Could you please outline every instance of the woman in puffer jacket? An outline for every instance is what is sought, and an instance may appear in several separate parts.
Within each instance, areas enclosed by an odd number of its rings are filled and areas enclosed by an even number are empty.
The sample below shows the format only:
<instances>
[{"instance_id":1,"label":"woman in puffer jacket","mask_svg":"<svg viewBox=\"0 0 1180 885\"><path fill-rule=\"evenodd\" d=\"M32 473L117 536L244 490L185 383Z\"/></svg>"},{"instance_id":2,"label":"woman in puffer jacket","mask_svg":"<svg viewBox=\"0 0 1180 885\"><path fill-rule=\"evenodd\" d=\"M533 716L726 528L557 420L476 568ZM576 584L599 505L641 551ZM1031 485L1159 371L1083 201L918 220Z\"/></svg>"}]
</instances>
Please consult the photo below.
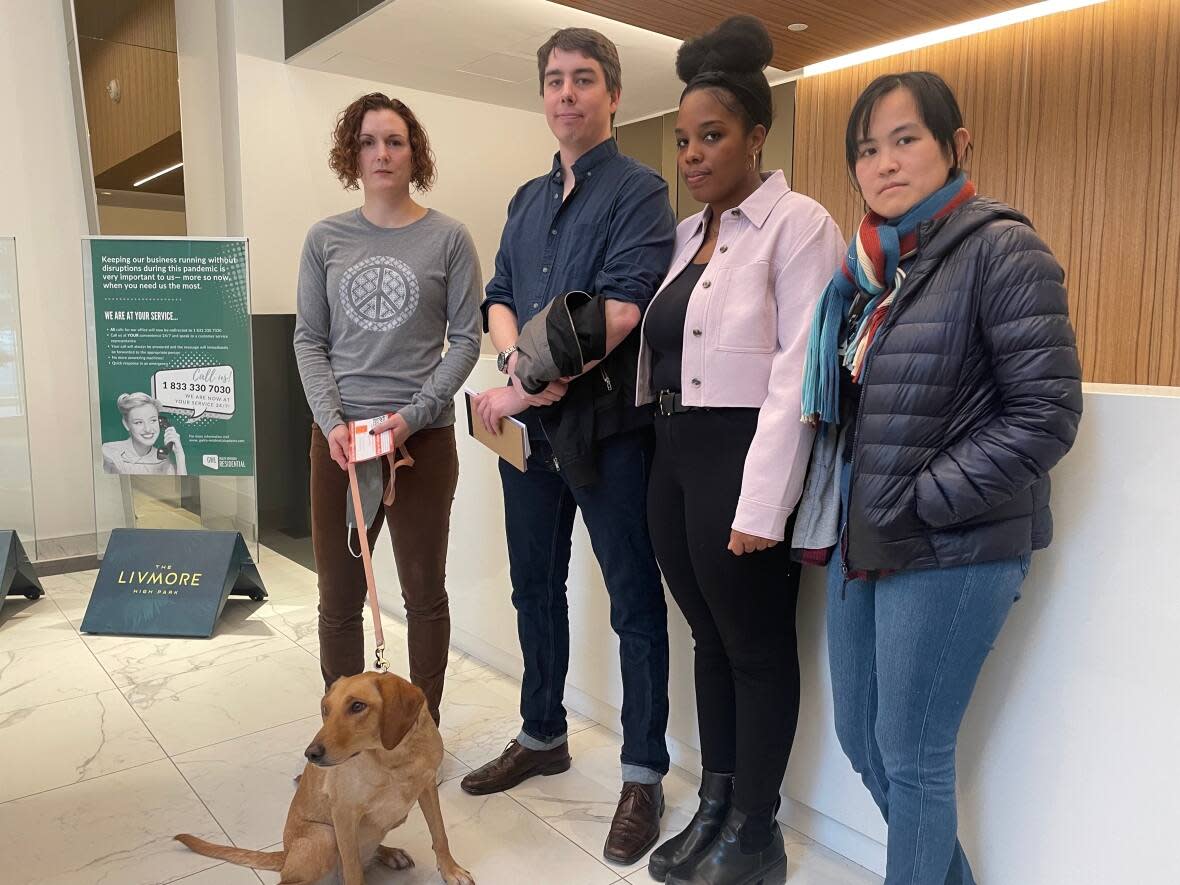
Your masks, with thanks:
<instances>
[{"instance_id":1,"label":"woman in puffer jacket","mask_svg":"<svg viewBox=\"0 0 1180 885\"><path fill-rule=\"evenodd\" d=\"M841 745L889 823L886 885L942 885L975 881L956 834L955 751L959 728L981 668L1028 573L1031 553L1050 544L1049 471L1074 442L1082 407L1080 372L1061 268L1024 216L1002 203L978 196L962 167L971 140L947 83L933 73L915 72L879 77L859 96L846 129L846 163L869 209L843 263L818 304L808 348L803 391L804 420L820 426L791 545L803 562L828 562L828 636L837 732Z\"/></svg>"}]
</instances>

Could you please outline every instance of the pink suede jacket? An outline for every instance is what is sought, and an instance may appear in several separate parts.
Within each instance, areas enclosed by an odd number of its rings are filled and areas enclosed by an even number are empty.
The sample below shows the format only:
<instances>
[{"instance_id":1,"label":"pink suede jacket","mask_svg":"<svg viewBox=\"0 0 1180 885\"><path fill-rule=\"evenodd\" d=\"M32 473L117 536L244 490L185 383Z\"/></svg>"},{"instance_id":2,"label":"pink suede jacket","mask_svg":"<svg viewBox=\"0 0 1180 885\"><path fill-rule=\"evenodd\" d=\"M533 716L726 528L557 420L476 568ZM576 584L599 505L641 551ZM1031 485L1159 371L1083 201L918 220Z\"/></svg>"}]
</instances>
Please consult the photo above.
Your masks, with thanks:
<instances>
[{"instance_id":1,"label":"pink suede jacket","mask_svg":"<svg viewBox=\"0 0 1180 885\"><path fill-rule=\"evenodd\" d=\"M740 532L782 541L786 522L800 498L814 432L800 421L801 380L805 347L816 301L842 260L846 245L834 220L819 203L790 189L781 171L775 171L738 207L724 213L715 250L691 296L685 321L681 397L686 406L759 408L758 427L746 458L742 487L732 527ZM679 224L673 263L656 297L690 263L703 242L707 209ZM637 377L636 402L641 405L651 402L651 352L642 338Z\"/></svg>"}]
</instances>

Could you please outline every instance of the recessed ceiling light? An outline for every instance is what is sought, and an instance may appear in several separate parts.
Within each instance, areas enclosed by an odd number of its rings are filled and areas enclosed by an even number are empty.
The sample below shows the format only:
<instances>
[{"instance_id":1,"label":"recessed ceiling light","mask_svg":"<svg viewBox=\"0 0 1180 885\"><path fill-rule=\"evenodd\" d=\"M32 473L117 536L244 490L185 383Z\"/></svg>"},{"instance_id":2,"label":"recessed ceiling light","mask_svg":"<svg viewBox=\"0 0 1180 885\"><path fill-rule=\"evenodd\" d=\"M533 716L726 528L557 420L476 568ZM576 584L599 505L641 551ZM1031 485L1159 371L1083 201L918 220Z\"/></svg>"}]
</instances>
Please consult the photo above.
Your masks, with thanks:
<instances>
[{"instance_id":1,"label":"recessed ceiling light","mask_svg":"<svg viewBox=\"0 0 1180 885\"><path fill-rule=\"evenodd\" d=\"M1106 0L1044 0L1036 3L894 41L814 64L803 66L802 77L808 77L829 72L975 34L1056 13L1063 12L1101 3Z\"/></svg>"},{"instance_id":2,"label":"recessed ceiling light","mask_svg":"<svg viewBox=\"0 0 1180 885\"><path fill-rule=\"evenodd\" d=\"M792 23L787 26L789 31L798 32L805 31L809 26L805 23Z\"/></svg>"},{"instance_id":3,"label":"recessed ceiling light","mask_svg":"<svg viewBox=\"0 0 1180 885\"><path fill-rule=\"evenodd\" d=\"M180 168L183 166L183 162L180 162L158 171L133 183L133 187L139 187L152 180Z\"/></svg>"},{"instance_id":4,"label":"recessed ceiling light","mask_svg":"<svg viewBox=\"0 0 1180 885\"><path fill-rule=\"evenodd\" d=\"M100 194L106 196L110 196L112 192L108 191L100 191Z\"/></svg>"}]
</instances>

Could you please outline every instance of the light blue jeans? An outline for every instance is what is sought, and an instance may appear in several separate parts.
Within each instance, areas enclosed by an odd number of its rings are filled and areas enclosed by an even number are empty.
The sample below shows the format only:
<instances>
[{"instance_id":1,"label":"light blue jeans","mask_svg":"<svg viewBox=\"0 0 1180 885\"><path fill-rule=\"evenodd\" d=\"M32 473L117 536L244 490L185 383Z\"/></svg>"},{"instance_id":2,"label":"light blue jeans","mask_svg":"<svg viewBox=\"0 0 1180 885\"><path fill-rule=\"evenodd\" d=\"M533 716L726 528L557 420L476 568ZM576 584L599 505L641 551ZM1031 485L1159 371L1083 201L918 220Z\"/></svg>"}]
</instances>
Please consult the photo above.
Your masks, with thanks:
<instances>
[{"instance_id":1,"label":"light blue jeans","mask_svg":"<svg viewBox=\"0 0 1180 885\"><path fill-rule=\"evenodd\" d=\"M974 885L975 880L957 836L955 753L959 729L981 669L1015 600L1030 565L1028 556L947 568L900 572L875 580L845 581L838 551L828 569L827 625L836 730L841 746L873 797L888 825L886 885Z\"/></svg>"}]
</instances>

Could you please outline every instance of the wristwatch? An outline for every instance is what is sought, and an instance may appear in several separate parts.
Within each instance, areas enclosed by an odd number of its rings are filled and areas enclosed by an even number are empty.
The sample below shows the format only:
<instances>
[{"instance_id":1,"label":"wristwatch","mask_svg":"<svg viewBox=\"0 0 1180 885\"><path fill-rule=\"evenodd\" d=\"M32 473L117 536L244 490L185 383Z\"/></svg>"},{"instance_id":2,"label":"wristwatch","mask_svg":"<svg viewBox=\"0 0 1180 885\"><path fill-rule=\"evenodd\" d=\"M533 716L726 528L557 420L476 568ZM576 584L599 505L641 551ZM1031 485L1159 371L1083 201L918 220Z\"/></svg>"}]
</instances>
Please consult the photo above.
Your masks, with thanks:
<instances>
[{"instance_id":1,"label":"wristwatch","mask_svg":"<svg viewBox=\"0 0 1180 885\"><path fill-rule=\"evenodd\" d=\"M498 371L507 375L508 369L508 363L513 353L517 351L517 345L513 344L498 354L496 363Z\"/></svg>"}]
</instances>

